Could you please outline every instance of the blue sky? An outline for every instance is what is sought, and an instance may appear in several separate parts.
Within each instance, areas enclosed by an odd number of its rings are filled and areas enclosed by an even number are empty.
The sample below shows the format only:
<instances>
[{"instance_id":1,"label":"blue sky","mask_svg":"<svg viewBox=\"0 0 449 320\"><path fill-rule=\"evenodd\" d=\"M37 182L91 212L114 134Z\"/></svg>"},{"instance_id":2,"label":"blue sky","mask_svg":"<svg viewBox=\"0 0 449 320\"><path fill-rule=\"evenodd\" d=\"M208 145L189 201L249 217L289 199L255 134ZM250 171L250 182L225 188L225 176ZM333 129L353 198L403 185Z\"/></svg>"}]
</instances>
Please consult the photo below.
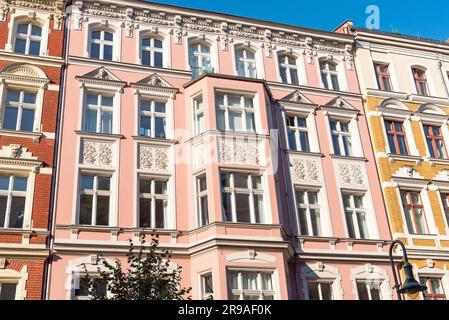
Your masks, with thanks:
<instances>
[{"instance_id":1,"label":"blue sky","mask_svg":"<svg viewBox=\"0 0 449 320\"><path fill-rule=\"evenodd\" d=\"M429 0L425 1L419 0L400 1L396 0L335 0L331 1L315 0L194 0L155 0L158 2L232 14L297 25L307 27L328 30L332 30L347 18L353 19L356 26L365 27L365 21L368 16L365 12L368 5L377 5L380 10L380 29L387 31L397 31L404 34L440 40L445 40L449 38L449 20L447 16L449 9L449 0Z\"/></svg>"}]
</instances>

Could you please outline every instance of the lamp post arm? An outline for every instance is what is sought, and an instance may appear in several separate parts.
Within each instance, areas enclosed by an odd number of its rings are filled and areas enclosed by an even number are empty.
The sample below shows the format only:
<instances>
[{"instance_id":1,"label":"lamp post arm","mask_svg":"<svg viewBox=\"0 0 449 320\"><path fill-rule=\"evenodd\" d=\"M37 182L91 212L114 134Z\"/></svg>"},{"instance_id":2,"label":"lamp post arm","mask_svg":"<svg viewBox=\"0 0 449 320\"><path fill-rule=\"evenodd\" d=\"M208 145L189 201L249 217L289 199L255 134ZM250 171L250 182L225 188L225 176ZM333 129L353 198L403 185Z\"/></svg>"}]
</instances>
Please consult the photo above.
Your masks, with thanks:
<instances>
[{"instance_id":1,"label":"lamp post arm","mask_svg":"<svg viewBox=\"0 0 449 320\"><path fill-rule=\"evenodd\" d=\"M396 289L398 300L402 300L402 297L400 292L399 291L400 287L399 286L398 278L396 270L396 267L394 263L393 256L393 250L395 246L395 245L399 244L400 245L403 252L403 256L405 261L409 261L408 260L407 254L405 246L402 241L398 240L394 240L390 245L389 250L389 255L391 267L392 269L395 286L394 288Z\"/></svg>"}]
</instances>

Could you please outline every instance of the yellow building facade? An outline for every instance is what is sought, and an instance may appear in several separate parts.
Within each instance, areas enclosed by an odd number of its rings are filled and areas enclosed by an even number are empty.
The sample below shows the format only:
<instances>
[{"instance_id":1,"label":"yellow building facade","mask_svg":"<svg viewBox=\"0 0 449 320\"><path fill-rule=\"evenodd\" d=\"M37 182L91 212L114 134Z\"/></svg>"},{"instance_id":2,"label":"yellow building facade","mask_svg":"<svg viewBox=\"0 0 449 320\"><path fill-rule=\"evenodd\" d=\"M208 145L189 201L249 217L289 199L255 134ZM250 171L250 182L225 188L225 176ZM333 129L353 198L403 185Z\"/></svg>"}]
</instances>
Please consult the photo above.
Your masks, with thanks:
<instances>
[{"instance_id":1,"label":"yellow building facade","mask_svg":"<svg viewBox=\"0 0 449 320\"><path fill-rule=\"evenodd\" d=\"M371 139L393 239L400 239L406 245L408 256L414 268L415 278L428 287L424 293L407 298L412 299L449 299L449 127L449 43L440 42L363 29L353 29L356 39L357 50L355 59L362 92L364 96L365 108Z\"/></svg>"}]
</instances>

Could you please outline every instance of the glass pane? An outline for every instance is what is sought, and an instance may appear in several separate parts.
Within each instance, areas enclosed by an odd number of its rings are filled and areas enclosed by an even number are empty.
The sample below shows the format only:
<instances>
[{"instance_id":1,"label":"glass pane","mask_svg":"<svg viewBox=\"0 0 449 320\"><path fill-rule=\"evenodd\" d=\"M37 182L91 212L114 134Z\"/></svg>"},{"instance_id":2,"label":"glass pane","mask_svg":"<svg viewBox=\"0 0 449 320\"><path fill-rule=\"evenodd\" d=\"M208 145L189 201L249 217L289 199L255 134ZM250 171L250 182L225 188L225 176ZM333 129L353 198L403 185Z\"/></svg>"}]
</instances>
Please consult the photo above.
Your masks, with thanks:
<instances>
[{"instance_id":1,"label":"glass pane","mask_svg":"<svg viewBox=\"0 0 449 320\"><path fill-rule=\"evenodd\" d=\"M151 193L151 180L141 179L139 181L139 192L142 193Z\"/></svg>"},{"instance_id":2,"label":"glass pane","mask_svg":"<svg viewBox=\"0 0 449 320\"><path fill-rule=\"evenodd\" d=\"M248 175L246 174L234 174L234 187L237 188L243 188L247 189L248 187Z\"/></svg>"},{"instance_id":3,"label":"glass pane","mask_svg":"<svg viewBox=\"0 0 449 320\"><path fill-rule=\"evenodd\" d=\"M15 300L17 284L9 283L1 283L0 286L0 300L4 300L2 301L9 300Z\"/></svg>"},{"instance_id":4,"label":"glass pane","mask_svg":"<svg viewBox=\"0 0 449 320\"><path fill-rule=\"evenodd\" d=\"M329 283L320 283L322 298L322 300L332 300L332 285Z\"/></svg>"},{"instance_id":5,"label":"glass pane","mask_svg":"<svg viewBox=\"0 0 449 320\"><path fill-rule=\"evenodd\" d=\"M165 118L157 117L155 119L155 137L162 138L166 138L166 119Z\"/></svg>"},{"instance_id":6,"label":"glass pane","mask_svg":"<svg viewBox=\"0 0 449 320\"><path fill-rule=\"evenodd\" d=\"M100 45L95 43L91 43L90 54L91 58L99 59L100 57Z\"/></svg>"},{"instance_id":7,"label":"glass pane","mask_svg":"<svg viewBox=\"0 0 449 320\"><path fill-rule=\"evenodd\" d=\"M154 67L163 67L163 56L161 52L154 52Z\"/></svg>"},{"instance_id":8,"label":"glass pane","mask_svg":"<svg viewBox=\"0 0 449 320\"><path fill-rule=\"evenodd\" d=\"M442 294L444 293L442 289L441 282L441 280L439 279L429 279L430 285L431 283L432 290L434 293L435 294Z\"/></svg>"},{"instance_id":9,"label":"glass pane","mask_svg":"<svg viewBox=\"0 0 449 320\"><path fill-rule=\"evenodd\" d=\"M104 40L109 41L113 41L113 34L108 32L104 32Z\"/></svg>"},{"instance_id":10,"label":"glass pane","mask_svg":"<svg viewBox=\"0 0 449 320\"><path fill-rule=\"evenodd\" d=\"M80 189L88 189L92 190L93 188L94 180L94 176L90 176L85 175L81 177Z\"/></svg>"},{"instance_id":11,"label":"glass pane","mask_svg":"<svg viewBox=\"0 0 449 320\"><path fill-rule=\"evenodd\" d=\"M151 101L143 100L141 100L140 103L140 110L143 111L151 111Z\"/></svg>"},{"instance_id":12,"label":"glass pane","mask_svg":"<svg viewBox=\"0 0 449 320\"><path fill-rule=\"evenodd\" d=\"M14 51L17 53L25 54L26 48L26 40L20 39L16 39L15 44L15 45Z\"/></svg>"},{"instance_id":13,"label":"glass pane","mask_svg":"<svg viewBox=\"0 0 449 320\"><path fill-rule=\"evenodd\" d=\"M92 223L92 204L93 196L91 195L80 195L79 224L84 225L91 225Z\"/></svg>"},{"instance_id":14,"label":"glass pane","mask_svg":"<svg viewBox=\"0 0 449 320\"><path fill-rule=\"evenodd\" d=\"M255 189L262 190L262 180L261 176L252 176L252 185L253 189Z\"/></svg>"},{"instance_id":15,"label":"glass pane","mask_svg":"<svg viewBox=\"0 0 449 320\"><path fill-rule=\"evenodd\" d=\"M200 214L201 212L200 221L200 225L205 225L209 224L208 205L207 194L206 196L202 196L200 199Z\"/></svg>"},{"instance_id":16,"label":"glass pane","mask_svg":"<svg viewBox=\"0 0 449 320\"><path fill-rule=\"evenodd\" d=\"M94 39L101 39L101 31L93 31L91 34L91 38Z\"/></svg>"},{"instance_id":17,"label":"glass pane","mask_svg":"<svg viewBox=\"0 0 449 320\"><path fill-rule=\"evenodd\" d=\"M348 234L350 238L356 238L354 226L353 224L352 213L347 211L345 214L346 216L346 221L348 230Z\"/></svg>"},{"instance_id":18,"label":"glass pane","mask_svg":"<svg viewBox=\"0 0 449 320\"><path fill-rule=\"evenodd\" d=\"M302 131L301 130L300 135L301 151L308 152L310 151L309 141L308 137L308 133L304 131Z\"/></svg>"},{"instance_id":19,"label":"glass pane","mask_svg":"<svg viewBox=\"0 0 449 320\"><path fill-rule=\"evenodd\" d=\"M221 174L221 186L224 187L230 187L230 174L226 174L228 173L224 174Z\"/></svg>"},{"instance_id":20,"label":"glass pane","mask_svg":"<svg viewBox=\"0 0 449 320\"><path fill-rule=\"evenodd\" d=\"M213 293L213 284L212 275L206 275L204 276L203 277L203 294L208 293Z\"/></svg>"},{"instance_id":21,"label":"glass pane","mask_svg":"<svg viewBox=\"0 0 449 320\"><path fill-rule=\"evenodd\" d=\"M155 112L161 113L165 113L166 111L166 107L165 103L161 102L155 102Z\"/></svg>"},{"instance_id":22,"label":"glass pane","mask_svg":"<svg viewBox=\"0 0 449 320\"><path fill-rule=\"evenodd\" d=\"M109 107L113 107L113 97L103 96L102 97L101 105L104 106Z\"/></svg>"},{"instance_id":23,"label":"glass pane","mask_svg":"<svg viewBox=\"0 0 449 320\"><path fill-rule=\"evenodd\" d=\"M256 64L254 62L250 62L249 64L248 62L248 74L247 76L252 78L256 78Z\"/></svg>"},{"instance_id":24,"label":"glass pane","mask_svg":"<svg viewBox=\"0 0 449 320\"><path fill-rule=\"evenodd\" d=\"M104 50L103 55L103 59L105 60L112 61L112 57L113 47L108 45L104 45L103 50Z\"/></svg>"},{"instance_id":25,"label":"glass pane","mask_svg":"<svg viewBox=\"0 0 449 320\"><path fill-rule=\"evenodd\" d=\"M371 298L371 300L381 300L380 292L379 288L373 287L374 288L370 288Z\"/></svg>"},{"instance_id":26,"label":"glass pane","mask_svg":"<svg viewBox=\"0 0 449 320\"><path fill-rule=\"evenodd\" d=\"M9 189L9 185L10 177L8 176L0 176L0 190L7 190Z\"/></svg>"},{"instance_id":27,"label":"glass pane","mask_svg":"<svg viewBox=\"0 0 449 320\"><path fill-rule=\"evenodd\" d=\"M206 45L202 44L204 45L201 45L201 52L204 53L210 53L210 47Z\"/></svg>"},{"instance_id":28,"label":"glass pane","mask_svg":"<svg viewBox=\"0 0 449 320\"><path fill-rule=\"evenodd\" d=\"M338 79L337 75L331 75L332 87L333 90L338 91L340 90Z\"/></svg>"},{"instance_id":29,"label":"glass pane","mask_svg":"<svg viewBox=\"0 0 449 320\"><path fill-rule=\"evenodd\" d=\"M163 181L155 181L155 193L158 194L166 194L167 192L167 182Z\"/></svg>"},{"instance_id":30,"label":"glass pane","mask_svg":"<svg viewBox=\"0 0 449 320\"><path fill-rule=\"evenodd\" d=\"M146 39L142 39L142 46L150 47L151 45L151 38L144 38Z\"/></svg>"},{"instance_id":31,"label":"glass pane","mask_svg":"<svg viewBox=\"0 0 449 320\"><path fill-rule=\"evenodd\" d=\"M411 219L411 215L410 208L404 208L404 213L408 230L408 232L412 234L416 233L415 230L413 223Z\"/></svg>"},{"instance_id":32,"label":"glass pane","mask_svg":"<svg viewBox=\"0 0 449 320\"><path fill-rule=\"evenodd\" d=\"M245 108L254 108L254 103L253 98L244 98L244 104Z\"/></svg>"},{"instance_id":33,"label":"glass pane","mask_svg":"<svg viewBox=\"0 0 449 320\"><path fill-rule=\"evenodd\" d=\"M343 143L346 157L352 155L352 148L351 137L347 136L343 136Z\"/></svg>"},{"instance_id":34,"label":"glass pane","mask_svg":"<svg viewBox=\"0 0 449 320\"><path fill-rule=\"evenodd\" d=\"M97 185L97 190L101 190L108 191L110 190L110 177L104 177L98 176L97 180L98 186Z\"/></svg>"},{"instance_id":35,"label":"glass pane","mask_svg":"<svg viewBox=\"0 0 449 320\"><path fill-rule=\"evenodd\" d=\"M97 111L92 109L86 109L85 112L84 127L84 131L95 132L96 132L96 130L97 124L96 126L97 118Z\"/></svg>"},{"instance_id":36,"label":"glass pane","mask_svg":"<svg viewBox=\"0 0 449 320\"><path fill-rule=\"evenodd\" d=\"M6 107L5 109L3 123L3 128L9 130L16 130L17 126L18 108Z\"/></svg>"},{"instance_id":37,"label":"glass pane","mask_svg":"<svg viewBox=\"0 0 449 320\"><path fill-rule=\"evenodd\" d=\"M245 70L245 64L241 61L237 61L237 70L238 76L245 77L246 73Z\"/></svg>"},{"instance_id":38,"label":"glass pane","mask_svg":"<svg viewBox=\"0 0 449 320\"><path fill-rule=\"evenodd\" d=\"M236 202L236 206L237 222L245 222L250 223L251 221L250 214L249 195L245 194L236 194L235 196Z\"/></svg>"},{"instance_id":39,"label":"glass pane","mask_svg":"<svg viewBox=\"0 0 449 320\"><path fill-rule=\"evenodd\" d=\"M31 35L36 36L41 36L42 30L40 27L33 25L32 26L31 31Z\"/></svg>"},{"instance_id":40,"label":"glass pane","mask_svg":"<svg viewBox=\"0 0 449 320\"><path fill-rule=\"evenodd\" d=\"M217 126L218 130L225 130L225 112L221 110L217 110Z\"/></svg>"},{"instance_id":41,"label":"glass pane","mask_svg":"<svg viewBox=\"0 0 449 320\"><path fill-rule=\"evenodd\" d=\"M200 177L202 178L198 178L199 189L200 193L201 191L205 191L207 188L207 182L206 177Z\"/></svg>"},{"instance_id":42,"label":"glass pane","mask_svg":"<svg viewBox=\"0 0 449 320\"><path fill-rule=\"evenodd\" d=\"M139 227L146 228L151 228L151 199L147 198L140 198L139 207Z\"/></svg>"},{"instance_id":43,"label":"glass pane","mask_svg":"<svg viewBox=\"0 0 449 320\"><path fill-rule=\"evenodd\" d=\"M158 228L164 228L165 226L165 200L157 199L155 201L155 211L156 209L155 215L156 223L155 227Z\"/></svg>"},{"instance_id":44,"label":"glass pane","mask_svg":"<svg viewBox=\"0 0 449 320\"><path fill-rule=\"evenodd\" d=\"M318 209L310 209L311 222L312 226L313 235L316 236L321 236L320 217L320 213Z\"/></svg>"},{"instance_id":45,"label":"glass pane","mask_svg":"<svg viewBox=\"0 0 449 320\"><path fill-rule=\"evenodd\" d=\"M341 155L341 151L340 149L338 135L332 135L333 146L334 148L334 153L338 155Z\"/></svg>"},{"instance_id":46,"label":"glass pane","mask_svg":"<svg viewBox=\"0 0 449 320\"><path fill-rule=\"evenodd\" d=\"M17 33L20 34L26 34L24 35L28 34L28 28L29 24L25 23L27 24L19 24L17 27Z\"/></svg>"},{"instance_id":47,"label":"glass pane","mask_svg":"<svg viewBox=\"0 0 449 320\"><path fill-rule=\"evenodd\" d=\"M284 67L280 67L280 74L282 82L287 83L288 83L286 71L286 68Z\"/></svg>"},{"instance_id":48,"label":"glass pane","mask_svg":"<svg viewBox=\"0 0 449 320\"><path fill-rule=\"evenodd\" d=\"M102 111L101 114L101 133L105 133L110 134L112 133L112 112L104 111Z\"/></svg>"},{"instance_id":49,"label":"glass pane","mask_svg":"<svg viewBox=\"0 0 449 320\"><path fill-rule=\"evenodd\" d=\"M362 209L364 208L363 201L363 197L359 196L354 196L354 198L355 208Z\"/></svg>"},{"instance_id":50,"label":"glass pane","mask_svg":"<svg viewBox=\"0 0 449 320\"><path fill-rule=\"evenodd\" d=\"M360 234L360 238L365 239L369 238L367 223L366 218L366 213L362 212L359 212L357 215L357 221L359 229Z\"/></svg>"},{"instance_id":51,"label":"glass pane","mask_svg":"<svg viewBox=\"0 0 449 320\"><path fill-rule=\"evenodd\" d=\"M426 223L423 210L419 208L414 208L416 224L418 229L418 233L423 234L427 233Z\"/></svg>"},{"instance_id":52,"label":"glass pane","mask_svg":"<svg viewBox=\"0 0 449 320\"><path fill-rule=\"evenodd\" d=\"M226 221L230 222L234 222L232 216L232 215L231 194L223 192L222 195L222 201L223 209L226 219Z\"/></svg>"},{"instance_id":53,"label":"glass pane","mask_svg":"<svg viewBox=\"0 0 449 320\"><path fill-rule=\"evenodd\" d=\"M24 197L20 197L14 196L11 201L10 216L9 224L9 228L22 228L23 226L25 203L26 198Z\"/></svg>"},{"instance_id":54,"label":"glass pane","mask_svg":"<svg viewBox=\"0 0 449 320\"><path fill-rule=\"evenodd\" d=\"M241 105L241 97L237 96L228 96L228 105L232 106L236 106L240 107Z\"/></svg>"},{"instance_id":55,"label":"glass pane","mask_svg":"<svg viewBox=\"0 0 449 320\"><path fill-rule=\"evenodd\" d=\"M262 276L262 290L269 290L269 291L273 290L272 283L271 274L265 273L263 273Z\"/></svg>"},{"instance_id":56,"label":"glass pane","mask_svg":"<svg viewBox=\"0 0 449 320\"><path fill-rule=\"evenodd\" d=\"M7 196L0 196L0 228L4 228L5 226L5 221L7 206Z\"/></svg>"},{"instance_id":57,"label":"glass pane","mask_svg":"<svg viewBox=\"0 0 449 320\"><path fill-rule=\"evenodd\" d=\"M143 116L141 116L140 119L140 124L139 135L142 136L151 136L151 117Z\"/></svg>"},{"instance_id":58,"label":"glass pane","mask_svg":"<svg viewBox=\"0 0 449 320\"><path fill-rule=\"evenodd\" d=\"M255 130L255 122L254 113L247 112L246 115L246 130L250 132L254 132Z\"/></svg>"},{"instance_id":59,"label":"glass pane","mask_svg":"<svg viewBox=\"0 0 449 320\"><path fill-rule=\"evenodd\" d=\"M154 47L157 48L162 48L162 41L158 39L154 39Z\"/></svg>"},{"instance_id":60,"label":"glass pane","mask_svg":"<svg viewBox=\"0 0 449 320\"><path fill-rule=\"evenodd\" d=\"M40 53L40 41L30 41L30 45L29 52L30 55L34 55L38 56Z\"/></svg>"},{"instance_id":61,"label":"glass pane","mask_svg":"<svg viewBox=\"0 0 449 320\"><path fill-rule=\"evenodd\" d=\"M26 191L27 189L27 178L25 177L19 177L15 176L14 179L13 190L18 191Z\"/></svg>"},{"instance_id":62,"label":"glass pane","mask_svg":"<svg viewBox=\"0 0 449 320\"><path fill-rule=\"evenodd\" d=\"M359 300L369 300L369 297L367 289L366 283L362 282L357 282L357 293L358 291Z\"/></svg>"},{"instance_id":63,"label":"glass pane","mask_svg":"<svg viewBox=\"0 0 449 320\"><path fill-rule=\"evenodd\" d=\"M152 65L151 64L151 53L150 51L142 50L142 55L141 60L142 58L142 64L148 66Z\"/></svg>"},{"instance_id":64,"label":"glass pane","mask_svg":"<svg viewBox=\"0 0 449 320\"><path fill-rule=\"evenodd\" d=\"M329 85L327 79L326 73L323 73L322 71L321 76L323 84L326 89L329 89Z\"/></svg>"},{"instance_id":65,"label":"glass pane","mask_svg":"<svg viewBox=\"0 0 449 320\"><path fill-rule=\"evenodd\" d=\"M307 221L306 209L300 208L298 208L298 217L300 225L300 234L303 235L309 235Z\"/></svg>"},{"instance_id":66,"label":"glass pane","mask_svg":"<svg viewBox=\"0 0 449 320\"><path fill-rule=\"evenodd\" d=\"M308 198L309 204L313 204L317 205L318 203L318 193L316 192L308 192Z\"/></svg>"},{"instance_id":67,"label":"glass pane","mask_svg":"<svg viewBox=\"0 0 449 320\"><path fill-rule=\"evenodd\" d=\"M308 290L309 300L320 300L319 290L318 285L318 283L314 282L308 282Z\"/></svg>"},{"instance_id":68,"label":"glass pane","mask_svg":"<svg viewBox=\"0 0 449 320\"><path fill-rule=\"evenodd\" d=\"M97 196L97 210L96 225L105 226L109 225L109 196Z\"/></svg>"},{"instance_id":69,"label":"glass pane","mask_svg":"<svg viewBox=\"0 0 449 320\"><path fill-rule=\"evenodd\" d=\"M298 73L296 69L290 68L290 72L291 84L296 85L298 85L299 84Z\"/></svg>"},{"instance_id":70,"label":"glass pane","mask_svg":"<svg viewBox=\"0 0 449 320\"><path fill-rule=\"evenodd\" d=\"M24 92L24 103L33 104L35 104L36 100L36 95L37 94L33 93Z\"/></svg>"},{"instance_id":71,"label":"glass pane","mask_svg":"<svg viewBox=\"0 0 449 320\"><path fill-rule=\"evenodd\" d=\"M264 221L263 217L264 212L263 208L263 196L261 195L254 195L254 205L255 223L263 223Z\"/></svg>"},{"instance_id":72,"label":"glass pane","mask_svg":"<svg viewBox=\"0 0 449 320\"><path fill-rule=\"evenodd\" d=\"M291 150L298 151L297 145L296 142L295 130L288 130L288 135L289 149Z\"/></svg>"},{"instance_id":73,"label":"glass pane","mask_svg":"<svg viewBox=\"0 0 449 320\"><path fill-rule=\"evenodd\" d=\"M243 273L243 289L256 290L258 289L257 284L257 273L249 273L245 272L247 273Z\"/></svg>"},{"instance_id":74,"label":"glass pane","mask_svg":"<svg viewBox=\"0 0 449 320\"><path fill-rule=\"evenodd\" d=\"M20 100L20 91L14 91L8 90L6 100L9 102L19 102Z\"/></svg>"},{"instance_id":75,"label":"glass pane","mask_svg":"<svg viewBox=\"0 0 449 320\"><path fill-rule=\"evenodd\" d=\"M241 131L243 128L242 119L243 121L243 116L242 112L237 112L229 111L229 122L230 130Z\"/></svg>"},{"instance_id":76,"label":"glass pane","mask_svg":"<svg viewBox=\"0 0 449 320\"><path fill-rule=\"evenodd\" d=\"M404 136L397 136L398 143L399 147L400 154L405 155L409 154L408 153L405 138Z\"/></svg>"},{"instance_id":77,"label":"glass pane","mask_svg":"<svg viewBox=\"0 0 449 320\"><path fill-rule=\"evenodd\" d=\"M34 123L34 109L24 109L26 108L22 109L22 115L20 131L27 131L29 132L33 131Z\"/></svg>"}]
</instances>

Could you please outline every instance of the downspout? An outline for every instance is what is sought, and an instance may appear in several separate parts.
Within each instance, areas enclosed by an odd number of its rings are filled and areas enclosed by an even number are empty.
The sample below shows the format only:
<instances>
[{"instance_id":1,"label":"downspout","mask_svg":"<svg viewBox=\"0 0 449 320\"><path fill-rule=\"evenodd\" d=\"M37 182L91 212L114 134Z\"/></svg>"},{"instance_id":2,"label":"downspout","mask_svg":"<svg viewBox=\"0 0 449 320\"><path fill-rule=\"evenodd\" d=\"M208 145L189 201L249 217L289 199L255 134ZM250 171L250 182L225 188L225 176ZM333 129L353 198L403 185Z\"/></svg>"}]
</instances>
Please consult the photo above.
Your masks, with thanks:
<instances>
[{"instance_id":1,"label":"downspout","mask_svg":"<svg viewBox=\"0 0 449 320\"><path fill-rule=\"evenodd\" d=\"M68 55L68 45L70 37L71 23L70 25L71 13L71 2L69 1L66 7L66 16L64 28L63 45L63 64L61 68L60 85L60 92L58 102L59 105L57 113L56 125L54 158L53 162L52 189L50 201L50 211L51 213L48 225L50 232L48 241L49 254L47 264L45 264L44 277L43 294L44 300L49 300L49 290L50 286L53 256L54 237L55 233L56 209L56 201L58 188L58 184L60 157L61 141L63 122L62 117L64 113L64 104L66 93L67 77Z\"/></svg>"},{"instance_id":2,"label":"downspout","mask_svg":"<svg viewBox=\"0 0 449 320\"><path fill-rule=\"evenodd\" d=\"M440 58L440 54L437 54L438 67L440 72L440 74L442 78L443 85L445 89L448 98L449 100L449 89L445 80L445 75L442 68L443 68L443 63Z\"/></svg>"}]
</instances>

